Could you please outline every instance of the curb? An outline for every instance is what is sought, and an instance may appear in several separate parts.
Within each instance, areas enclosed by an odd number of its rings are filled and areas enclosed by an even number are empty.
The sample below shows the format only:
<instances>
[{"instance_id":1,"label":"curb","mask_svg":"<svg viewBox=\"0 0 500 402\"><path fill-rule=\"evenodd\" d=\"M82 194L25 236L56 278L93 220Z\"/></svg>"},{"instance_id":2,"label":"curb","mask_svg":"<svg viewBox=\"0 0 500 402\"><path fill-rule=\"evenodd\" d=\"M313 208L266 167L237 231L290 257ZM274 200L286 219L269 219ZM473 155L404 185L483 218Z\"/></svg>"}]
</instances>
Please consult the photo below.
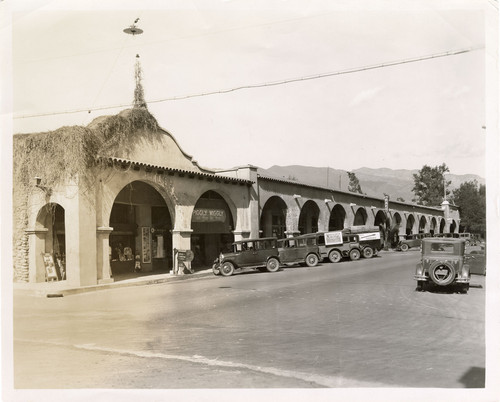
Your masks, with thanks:
<instances>
[{"instance_id":1,"label":"curb","mask_svg":"<svg viewBox=\"0 0 500 402\"><path fill-rule=\"evenodd\" d=\"M150 285L171 282L175 282L183 280L203 278L209 276L213 276L212 270L201 271L193 274L186 274L178 276L171 276L167 273L168 276L151 279L146 278L127 280L105 284L86 286L76 288L54 289L46 289L14 288L14 294L17 295L34 296L52 298L56 298L78 294L102 290L106 290L118 288Z\"/></svg>"}]
</instances>

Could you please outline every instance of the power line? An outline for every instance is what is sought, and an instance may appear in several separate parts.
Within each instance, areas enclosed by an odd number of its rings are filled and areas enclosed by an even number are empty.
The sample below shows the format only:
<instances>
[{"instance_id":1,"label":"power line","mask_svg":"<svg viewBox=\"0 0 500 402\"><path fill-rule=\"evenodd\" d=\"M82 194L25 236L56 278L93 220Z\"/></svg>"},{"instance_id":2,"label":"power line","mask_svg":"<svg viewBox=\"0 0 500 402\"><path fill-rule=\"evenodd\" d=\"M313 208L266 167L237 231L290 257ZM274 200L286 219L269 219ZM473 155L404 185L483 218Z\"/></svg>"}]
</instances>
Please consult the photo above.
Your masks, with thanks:
<instances>
[{"instance_id":1,"label":"power line","mask_svg":"<svg viewBox=\"0 0 500 402\"><path fill-rule=\"evenodd\" d=\"M396 61L377 64L338 71L282 80L271 82L245 85L222 90L208 92L181 96L151 100L147 101L148 104L153 103L182 100L198 97L229 93L246 89L252 89L269 87L304 81L313 80L336 76L361 72L389 67L417 62L467 53L477 50L484 49L484 47L470 48L430 55ZM126 104L106 106L94 108L79 109L56 112L51 112L19 116L14 116L14 119L37 117L86 112L126 107L133 105L130 103Z\"/></svg>"}]
</instances>

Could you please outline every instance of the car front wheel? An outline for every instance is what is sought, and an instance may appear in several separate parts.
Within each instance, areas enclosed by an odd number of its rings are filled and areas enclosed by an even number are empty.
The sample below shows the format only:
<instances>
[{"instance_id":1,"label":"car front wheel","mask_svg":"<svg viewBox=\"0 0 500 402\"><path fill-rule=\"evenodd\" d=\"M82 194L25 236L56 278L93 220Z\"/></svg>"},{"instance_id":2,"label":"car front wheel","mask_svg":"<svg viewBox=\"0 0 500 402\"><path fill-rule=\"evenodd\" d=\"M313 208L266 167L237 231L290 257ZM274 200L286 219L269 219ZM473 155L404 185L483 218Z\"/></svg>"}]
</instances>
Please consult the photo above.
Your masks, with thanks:
<instances>
[{"instance_id":1,"label":"car front wheel","mask_svg":"<svg viewBox=\"0 0 500 402\"><path fill-rule=\"evenodd\" d=\"M234 265L230 262L224 262L220 269L220 274L223 276L231 276L234 272Z\"/></svg>"},{"instance_id":2,"label":"car front wheel","mask_svg":"<svg viewBox=\"0 0 500 402\"><path fill-rule=\"evenodd\" d=\"M279 261L275 258L271 258L267 261L266 266L266 268L268 272L275 272L279 270L279 265L280 267Z\"/></svg>"},{"instance_id":3,"label":"car front wheel","mask_svg":"<svg viewBox=\"0 0 500 402\"><path fill-rule=\"evenodd\" d=\"M308 267L313 267L317 265L319 261L318 256L315 254L309 254L306 258L306 260L305 261Z\"/></svg>"},{"instance_id":4,"label":"car front wheel","mask_svg":"<svg viewBox=\"0 0 500 402\"><path fill-rule=\"evenodd\" d=\"M409 250L409 246L406 244L402 244L400 247L401 251L405 252Z\"/></svg>"}]
</instances>

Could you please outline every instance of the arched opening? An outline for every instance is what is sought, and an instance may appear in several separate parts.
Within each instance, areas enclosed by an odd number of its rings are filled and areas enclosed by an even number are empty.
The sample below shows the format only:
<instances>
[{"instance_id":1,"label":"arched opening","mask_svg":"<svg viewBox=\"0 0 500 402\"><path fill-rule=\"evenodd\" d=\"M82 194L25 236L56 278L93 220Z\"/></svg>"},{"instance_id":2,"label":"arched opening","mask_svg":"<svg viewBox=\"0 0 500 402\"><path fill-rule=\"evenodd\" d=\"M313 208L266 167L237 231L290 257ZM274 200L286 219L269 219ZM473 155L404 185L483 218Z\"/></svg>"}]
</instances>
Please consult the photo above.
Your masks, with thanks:
<instances>
[{"instance_id":1,"label":"arched opening","mask_svg":"<svg viewBox=\"0 0 500 402\"><path fill-rule=\"evenodd\" d=\"M449 232L451 233L455 233L457 228L457 224L455 220L453 220L450 225L450 229Z\"/></svg>"},{"instance_id":2,"label":"arched opening","mask_svg":"<svg viewBox=\"0 0 500 402\"><path fill-rule=\"evenodd\" d=\"M397 211L393 216L393 220L389 235L389 239L391 247L397 247L398 244L400 239L399 237L400 235L400 231L402 219L399 213Z\"/></svg>"},{"instance_id":3,"label":"arched opening","mask_svg":"<svg viewBox=\"0 0 500 402\"><path fill-rule=\"evenodd\" d=\"M318 232L319 208L315 202L308 200L303 206L300 213L299 220L299 230L301 234L314 233Z\"/></svg>"},{"instance_id":4,"label":"arched opening","mask_svg":"<svg viewBox=\"0 0 500 402\"><path fill-rule=\"evenodd\" d=\"M425 216L422 216L419 221L419 233L425 233L427 224L427 220L426 220Z\"/></svg>"},{"instance_id":5,"label":"arched opening","mask_svg":"<svg viewBox=\"0 0 500 402\"><path fill-rule=\"evenodd\" d=\"M260 227L263 237L271 237L284 238L286 229L286 221L287 207L285 202L279 196L273 196L267 200L262 210L260 222Z\"/></svg>"},{"instance_id":6,"label":"arched opening","mask_svg":"<svg viewBox=\"0 0 500 402\"><path fill-rule=\"evenodd\" d=\"M41 208L37 215L36 226L36 230L46 230L44 240L39 245L39 249L35 250L35 253L43 256L43 267L37 267L37 271L45 273L45 280L66 280L66 247L65 224L65 213L64 209L61 205L54 203L49 203Z\"/></svg>"},{"instance_id":7,"label":"arched opening","mask_svg":"<svg viewBox=\"0 0 500 402\"><path fill-rule=\"evenodd\" d=\"M367 220L367 215L366 210L362 207L360 207L356 212L353 224L354 226L365 225Z\"/></svg>"},{"instance_id":8,"label":"arched opening","mask_svg":"<svg viewBox=\"0 0 500 402\"><path fill-rule=\"evenodd\" d=\"M233 218L228 205L221 195L214 191L206 191L198 200L193 211L191 222L191 226L193 231L191 237L191 248L194 254L194 258L191 266L195 268L210 266L220 252L229 250L234 240L234 235L232 231L234 228Z\"/></svg>"},{"instance_id":9,"label":"arched opening","mask_svg":"<svg viewBox=\"0 0 500 402\"><path fill-rule=\"evenodd\" d=\"M413 229L415 224L415 220L414 216L410 214L407 219L406 230L406 235L410 235L413 234Z\"/></svg>"},{"instance_id":10,"label":"arched opening","mask_svg":"<svg viewBox=\"0 0 500 402\"><path fill-rule=\"evenodd\" d=\"M374 221L374 226L378 227L380 231L382 239L385 245L388 238L390 221L386 216L386 214L381 210L380 210L376 213Z\"/></svg>"},{"instance_id":11,"label":"arched opening","mask_svg":"<svg viewBox=\"0 0 500 402\"><path fill-rule=\"evenodd\" d=\"M441 219L440 224L439 234L440 233L444 233L445 225L445 219Z\"/></svg>"},{"instance_id":12,"label":"arched opening","mask_svg":"<svg viewBox=\"0 0 500 402\"><path fill-rule=\"evenodd\" d=\"M149 184L139 181L134 181L123 188L116 197L110 215L110 225L113 229L109 238L111 253L111 265L112 274L115 280L124 279L128 276L133 276L138 272L151 272L160 273L167 272L172 263L172 237L171 232L173 228L172 221L168 208L161 194Z\"/></svg>"},{"instance_id":13,"label":"arched opening","mask_svg":"<svg viewBox=\"0 0 500 402\"><path fill-rule=\"evenodd\" d=\"M330 215L329 224L329 231L340 230L344 229L346 213L345 209L340 204L336 204L333 208Z\"/></svg>"},{"instance_id":14,"label":"arched opening","mask_svg":"<svg viewBox=\"0 0 500 402\"><path fill-rule=\"evenodd\" d=\"M436 230L436 224L437 226L436 218L434 217L432 217L430 224L430 234L433 235L435 234Z\"/></svg>"},{"instance_id":15,"label":"arched opening","mask_svg":"<svg viewBox=\"0 0 500 402\"><path fill-rule=\"evenodd\" d=\"M386 221L386 217L385 213L381 210L379 210L375 216L374 223L375 226L381 227L385 229Z\"/></svg>"}]
</instances>

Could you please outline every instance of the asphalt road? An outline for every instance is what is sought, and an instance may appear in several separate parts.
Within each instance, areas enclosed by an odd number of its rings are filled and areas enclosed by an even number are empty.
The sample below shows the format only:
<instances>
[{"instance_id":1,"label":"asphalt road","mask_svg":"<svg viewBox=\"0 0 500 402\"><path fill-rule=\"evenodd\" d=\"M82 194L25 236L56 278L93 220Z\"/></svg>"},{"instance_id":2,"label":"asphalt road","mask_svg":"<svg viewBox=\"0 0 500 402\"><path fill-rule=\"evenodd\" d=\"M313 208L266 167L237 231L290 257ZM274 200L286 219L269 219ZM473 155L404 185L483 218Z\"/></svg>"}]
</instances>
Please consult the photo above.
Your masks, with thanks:
<instances>
[{"instance_id":1,"label":"asphalt road","mask_svg":"<svg viewBox=\"0 0 500 402\"><path fill-rule=\"evenodd\" d=\"M227 278L215 276L162 284L105 290L58 298L14 296L14 386L21 389L46 388L137 388L141 389L244 388L319 388L360 387L471 388L484 387L485 363L484 276L473 276L469 294L429 291L416 293L413 275L419 252L387 253L372 259L321 265L313 268L301 267L287 268L275 273L247 272Z\"/></svg>"}]
</instances>

